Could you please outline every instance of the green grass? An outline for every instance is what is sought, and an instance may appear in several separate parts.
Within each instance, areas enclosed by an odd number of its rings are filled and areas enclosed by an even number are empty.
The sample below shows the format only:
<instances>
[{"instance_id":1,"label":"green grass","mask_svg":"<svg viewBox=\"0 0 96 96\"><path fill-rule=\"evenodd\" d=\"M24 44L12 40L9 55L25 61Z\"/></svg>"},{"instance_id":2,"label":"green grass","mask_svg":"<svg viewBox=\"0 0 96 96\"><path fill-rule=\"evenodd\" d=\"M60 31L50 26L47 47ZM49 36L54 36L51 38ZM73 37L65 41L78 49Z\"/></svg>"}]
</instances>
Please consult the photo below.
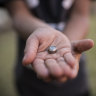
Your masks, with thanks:
<instances>
[{"instance_id":1,"label":"green grass","mask_svg":"<svg viewBox=\"0 0 96 96\"><path fill-rule=\"evenodd\" d=\"M13 69L15 64L16 50L16 36L14 32L12 31L13 32L1 33L0 36L0 96L18 96L14 86L14 82L12 81L14 81L13 76L14 78ZM88 64L87 68L88 66L89 79L91 87L91 93L92 95L90 96L96 96L96 62L95 64L96 60L96 45L95 45L93 49L87 52L86 52L88 56ZM96 44L96 32L95 33L96 29L96 16L92 16L91 21L91 25L90 32L88 36L88 38L90 38L94 40Z\"/></svg>"}]
</instances>

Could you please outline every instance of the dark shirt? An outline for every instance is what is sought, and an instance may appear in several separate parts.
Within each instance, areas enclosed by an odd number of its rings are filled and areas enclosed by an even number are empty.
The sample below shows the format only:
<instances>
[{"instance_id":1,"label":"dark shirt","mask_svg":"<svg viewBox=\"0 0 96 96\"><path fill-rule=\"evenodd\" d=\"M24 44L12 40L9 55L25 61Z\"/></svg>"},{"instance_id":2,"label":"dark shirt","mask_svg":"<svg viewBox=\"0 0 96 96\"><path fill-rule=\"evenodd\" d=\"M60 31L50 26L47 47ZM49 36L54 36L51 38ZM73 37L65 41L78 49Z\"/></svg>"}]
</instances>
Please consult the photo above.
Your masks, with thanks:
<instances>
[{"instance_id":1,"label":"dark shirt","mask_svg":"<svg viewBox=\"0 0 96 96\"><path fill-rule=\"evenodd\" d=\"M21 82L29 84L31 87L32 90L33 88L36 92L40 92L46 94L43 96L75 96L77 94L83 94L83 93L88 91L88 84L86 75L85 62L85 56L82 56L81 60L80 61L80 69L77 77L73 80L69 80L68 82L64 83L60 83L54 82L54 81L50 83L46 83L43 81L38 79L36 76L35 72L32 71L32 70L22 67L22 66L21 62L24 54L23 55L24 46L25 48L25 43L20 37L19 40L19 56L17 66L16 75L17 73L17 78L19 78L18 81L21 80L22 80ZM64 22L65 23L69 20L72 8L74 4L74 1L72 5L71 3L69 8L65 7L65 8L60 5L62 5L62 1L64 2L64 0L37 0L35 1L39 1L39 2L36 6L36 4L31 7L31 5L29 8L31 12L32 10L32 14L33 12L35 16L41 19L49 24L51 23L51 25L53 24L57 24L55 28L59 29L58 27L60 22ZM36 7L33 7L34 6Z\"/></svg>"}]
</instances>

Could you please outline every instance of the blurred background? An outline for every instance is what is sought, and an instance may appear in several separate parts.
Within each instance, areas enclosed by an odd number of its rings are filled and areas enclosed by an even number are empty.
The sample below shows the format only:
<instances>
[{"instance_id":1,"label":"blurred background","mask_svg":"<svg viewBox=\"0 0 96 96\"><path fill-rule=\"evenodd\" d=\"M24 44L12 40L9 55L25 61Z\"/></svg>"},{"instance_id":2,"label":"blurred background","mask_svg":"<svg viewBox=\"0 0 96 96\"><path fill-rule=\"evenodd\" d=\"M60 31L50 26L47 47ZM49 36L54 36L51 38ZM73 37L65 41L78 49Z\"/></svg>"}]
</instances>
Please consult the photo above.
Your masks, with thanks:
<instances>
[{"instance_id":1,"label":"blurred background","mask_svg":"<svg viewBox=\"0 0 96 96\"><path fill-rule=\"evenodd\" d=\"M16 47L17 43L16 37L16 33L14 29L12 29L12 23L10 17L8 13L5 9L1 8L0 9L0 96L18 96L18 92L17 94L14 84L14 69L16 57L16 49L17 51ZM94 48L89 51L86 52L87 56L88 63L87 65L89 80L91 91L91 96L96 96L96 44L95 44ZM90 26L89 33L87 37L88 38L89 38L93 39L95 43L96 43L96 3L94 0L91 5L90 14Z\"/></svg>"}]
</instances>

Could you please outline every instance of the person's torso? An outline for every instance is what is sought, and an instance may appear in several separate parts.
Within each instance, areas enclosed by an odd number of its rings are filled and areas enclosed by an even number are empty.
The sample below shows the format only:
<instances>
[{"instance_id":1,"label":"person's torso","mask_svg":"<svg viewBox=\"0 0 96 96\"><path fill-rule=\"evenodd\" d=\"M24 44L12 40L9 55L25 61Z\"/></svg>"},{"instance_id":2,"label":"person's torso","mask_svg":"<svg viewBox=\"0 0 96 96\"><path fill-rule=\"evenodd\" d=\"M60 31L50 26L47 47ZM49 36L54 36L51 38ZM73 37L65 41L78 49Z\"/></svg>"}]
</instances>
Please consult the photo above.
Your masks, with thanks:
<instances>
[{"instance_id":1,"label":"person's torso","mask_svg":"<svg viewBox=\"0 0 96 96\"><path fill-rule=\"evenodd\" d=\"M65 24L68 20L70 17L70 13L71 15L72 8L74 4L75 0L25 0L26 3L28 7L32 13L34 15L38 18L39 18L44 21L51 25L52 27L56 29L61 31L63 28L64 30Z\"/></svg>"},{"instance_id":2,"label":"person's torso","mask_svg":"<svg viewBox=\"0 0 96 96\"><path fill-rule=\"evenodd\" d=\"M41 90L45 90L46 93L48 91L51 95L52 91L54 94L60 94L58 93L63 94L60 96L69 96L65 94L74 94L72 95L70 96L74 96L75 93L79 93L84 91L87 90L86 74L85 69L85 64L84 64L85 62L83 58L80 62L80 68L79 73L76 79L72 80L69 80L67 83L63 84L56 84L55 82L49 83L50 84L45 83L37 78L35 73L33 71L22 66L22 59L24 55L24 53L25 41L23 41L19 36L19 50L18 52L19 56L16 69L16 73L17 77L16 77L19 81L21 78L21 81L25 83L25 82L32 85L33 87L35 86L38 90L43 91ZM64 28L64 24L69 20L72 8L75 0L26 0L27 4L28 5L30 10L32 13L33 14L38 18L44 21L49 24L53 27L59 30L62 30Z\"/></svg>"}]
</instances>

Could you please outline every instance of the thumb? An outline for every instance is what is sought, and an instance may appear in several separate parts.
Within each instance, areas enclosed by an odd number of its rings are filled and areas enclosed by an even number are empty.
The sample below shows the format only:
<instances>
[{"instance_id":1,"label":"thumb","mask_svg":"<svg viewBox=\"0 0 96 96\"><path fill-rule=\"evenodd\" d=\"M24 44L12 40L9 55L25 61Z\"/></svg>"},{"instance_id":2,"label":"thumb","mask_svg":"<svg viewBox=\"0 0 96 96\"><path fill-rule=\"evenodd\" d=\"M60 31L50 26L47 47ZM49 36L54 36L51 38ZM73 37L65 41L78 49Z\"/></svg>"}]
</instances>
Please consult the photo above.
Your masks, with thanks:
<instances>
[{"instance_id":1,"label":"thumb","mask_svg":"<svg viewBox=\"0 0 96 96\"><path fill-rule=\"evenodd\" d=\"M34 35L32 35L27 39L25 48L24 53L24 57L22 61L22 64L25 65L32 63L33 60L35 59L37 52L39 44L39 42L36 36Z\"/></svg>"},{"instance_id":2,"label":"thumb","mask_svg":"<svg viewBox=\"0 0 96 96\"><path fill-rule=\"evenodd\" d=\"M89 39L82 39L84 40L79 40L72 43L73 49L75 52L80 53L81 53L90 49L94 46L94 44L93 40Z\"/></svg>"}]
</instances>

